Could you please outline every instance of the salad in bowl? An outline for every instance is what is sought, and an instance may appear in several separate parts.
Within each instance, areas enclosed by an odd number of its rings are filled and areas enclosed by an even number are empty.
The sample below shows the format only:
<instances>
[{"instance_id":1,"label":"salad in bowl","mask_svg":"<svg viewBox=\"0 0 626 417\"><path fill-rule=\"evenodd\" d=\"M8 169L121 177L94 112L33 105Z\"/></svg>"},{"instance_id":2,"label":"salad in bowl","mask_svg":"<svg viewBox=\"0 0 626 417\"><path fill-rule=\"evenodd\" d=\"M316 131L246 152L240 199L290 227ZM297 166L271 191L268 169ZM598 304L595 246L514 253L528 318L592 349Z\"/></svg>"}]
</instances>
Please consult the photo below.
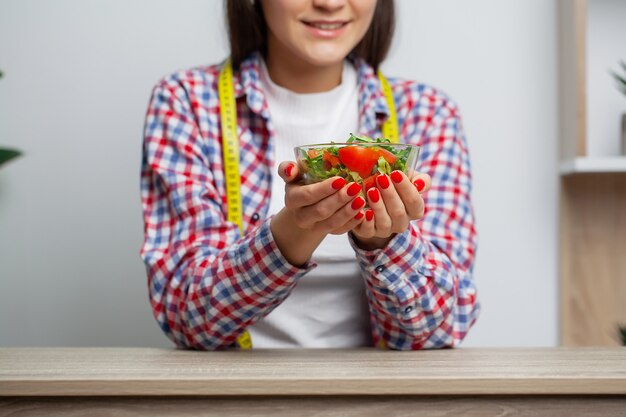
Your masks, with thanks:
<instances>
[{"instance_id":1,"label":"salad in bowl","mask_svg":"<svg viewBox=\"0 0 626 417\"><path fill-rule=\"evenodd\" d=\"M309 184L321 181L331 177L338 176L342 177L348 182L356 182L362 185L364 193L370 188L375 186L377 175L388 174L398 169L410 177L416 168L420 147L416 145L391 143L389 139L361 137L351 134L347 142L339 143L335 142L294 147L296 160L303 175L304 183Z\"/></svg>"}]
</instances>

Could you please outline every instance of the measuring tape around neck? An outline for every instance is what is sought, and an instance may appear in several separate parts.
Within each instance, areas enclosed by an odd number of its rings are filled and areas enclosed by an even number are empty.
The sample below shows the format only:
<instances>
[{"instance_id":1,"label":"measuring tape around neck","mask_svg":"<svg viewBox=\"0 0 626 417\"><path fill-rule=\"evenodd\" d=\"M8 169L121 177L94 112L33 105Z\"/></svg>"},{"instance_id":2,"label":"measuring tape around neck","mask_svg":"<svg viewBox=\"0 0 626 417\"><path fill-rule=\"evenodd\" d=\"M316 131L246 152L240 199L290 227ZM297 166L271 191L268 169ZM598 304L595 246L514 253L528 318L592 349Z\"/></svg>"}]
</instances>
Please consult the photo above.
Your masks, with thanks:
<instances>
[{"instance_id":1,"label":"measuring tape around neck","mask_svg":"<svg viewBox=\"0 0 626 417\"><path fill-rule=\"evenodd\" d=\"M218 90L220 106L220 120L221 124L223 157L227 199L227 214L228 220L236 224L243 236L242 206L241 193L240 195L241 184L239 166L239 140L237 132L237 115L233 84L233 74L231 60L227 59L220 72L218 80ZM382 135L393 143L399 143L399 137L396 111L391 88L385 77L378 71L378 76L389 110L389 115L382 127ZM252 342L249 331L245 330L238 338L236 342L241 349L252 349ZM379 343L379 347L384 347L384 344Z\"/></svg>"},{"instance_id":2,"label":"measuring tape around neck","mask_svg":"<svg viewBox=\"0 0 626 417\"><path fill-rule=\"evenodd\" d=\"M389 111L388 117L382 125L382 132L383 138L387 138L393 143L399 143L399 135L397 117L393 95L391 88L387 80L379 70L377 73Z\"/></svg>"}]
</instances>

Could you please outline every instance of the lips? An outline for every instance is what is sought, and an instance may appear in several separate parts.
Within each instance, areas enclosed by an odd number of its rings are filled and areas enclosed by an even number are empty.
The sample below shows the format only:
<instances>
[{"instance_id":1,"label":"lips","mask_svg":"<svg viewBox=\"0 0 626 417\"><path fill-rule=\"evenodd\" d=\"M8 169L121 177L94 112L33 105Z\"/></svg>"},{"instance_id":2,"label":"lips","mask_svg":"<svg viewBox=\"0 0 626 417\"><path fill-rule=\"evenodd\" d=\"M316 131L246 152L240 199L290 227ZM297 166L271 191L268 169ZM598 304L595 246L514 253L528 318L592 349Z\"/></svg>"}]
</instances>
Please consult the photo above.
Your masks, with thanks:
<instances>
[{"instance_id":1,"label":"lips","mask_svg":"<svg viewBox=\"0 0 626 417\"><path fill-rule=\"evenodd\" d=\"M343 27L349 23L346 21L334 21L330 22L326 21L302 21L305 25L321 30L337 30Z\"/></svg>"}]
</instances>

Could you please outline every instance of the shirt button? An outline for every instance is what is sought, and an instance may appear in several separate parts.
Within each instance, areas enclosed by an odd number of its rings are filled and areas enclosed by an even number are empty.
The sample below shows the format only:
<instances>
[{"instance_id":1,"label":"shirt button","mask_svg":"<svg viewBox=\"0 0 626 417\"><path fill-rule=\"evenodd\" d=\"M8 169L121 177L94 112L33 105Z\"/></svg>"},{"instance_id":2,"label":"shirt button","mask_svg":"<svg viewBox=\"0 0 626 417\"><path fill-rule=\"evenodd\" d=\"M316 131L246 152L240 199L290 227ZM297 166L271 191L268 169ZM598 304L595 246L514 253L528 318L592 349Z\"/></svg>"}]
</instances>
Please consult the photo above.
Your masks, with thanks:
<instances>
[{"instance_id":1,"label":"shirt button","mask_svg":"<svg viewBox=\"0 0 626 417\"><path fill-rule=\"evenodd\" d=\"M258 221L260 217L258 213L255 212L252 216L251 218L252 222L254 222Z\"/></svg>"},{"instance_id":2,"label":"shirt button","mask_svg":"<svg viewBox=\"0 0 626 417\"><path fill-rule=\"evenodd\" d=\"M413 309L413 307L411 306L407 306L404 311L405 314L409 314Z\"/></svg>"},{"instance_id":3,"label":"shirt button","mask_svg":"<svg viewBox=\"0 0 626 417\"><path fill-rule=\"evenodd\" d=\"M386 268L382 265L380 265L376 267L375 270L378 273L382 273L385 269Z\"/></svg>"}]
</instances>

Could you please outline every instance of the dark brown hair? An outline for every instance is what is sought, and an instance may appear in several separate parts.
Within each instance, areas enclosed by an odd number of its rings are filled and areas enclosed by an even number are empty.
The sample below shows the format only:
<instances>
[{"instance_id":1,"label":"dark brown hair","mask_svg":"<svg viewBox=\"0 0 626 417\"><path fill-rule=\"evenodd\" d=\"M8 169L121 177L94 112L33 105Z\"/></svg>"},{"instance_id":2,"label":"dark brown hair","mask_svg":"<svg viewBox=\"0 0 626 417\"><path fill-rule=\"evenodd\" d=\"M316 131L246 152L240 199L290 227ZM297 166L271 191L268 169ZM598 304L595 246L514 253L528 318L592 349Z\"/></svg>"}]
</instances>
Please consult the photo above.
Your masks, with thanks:
<instances>
[{"instance_id":1,"label":"dark brown hair","mask_svg":"<svg viewBox=\"0 0 626 417\"><path fill-rule=\"evenodd\" d=\"M225 0L225 8L232 64L237 70L245 57L255 51L260 51L264 56L267 52L267 28L260 1L240 0ZM372 21L368 30L361 41L355 47L352 52L366 61L376 70L385 58L391 45L395 26L394 0L378 0Z\"/></svg>"}]
</instances>

